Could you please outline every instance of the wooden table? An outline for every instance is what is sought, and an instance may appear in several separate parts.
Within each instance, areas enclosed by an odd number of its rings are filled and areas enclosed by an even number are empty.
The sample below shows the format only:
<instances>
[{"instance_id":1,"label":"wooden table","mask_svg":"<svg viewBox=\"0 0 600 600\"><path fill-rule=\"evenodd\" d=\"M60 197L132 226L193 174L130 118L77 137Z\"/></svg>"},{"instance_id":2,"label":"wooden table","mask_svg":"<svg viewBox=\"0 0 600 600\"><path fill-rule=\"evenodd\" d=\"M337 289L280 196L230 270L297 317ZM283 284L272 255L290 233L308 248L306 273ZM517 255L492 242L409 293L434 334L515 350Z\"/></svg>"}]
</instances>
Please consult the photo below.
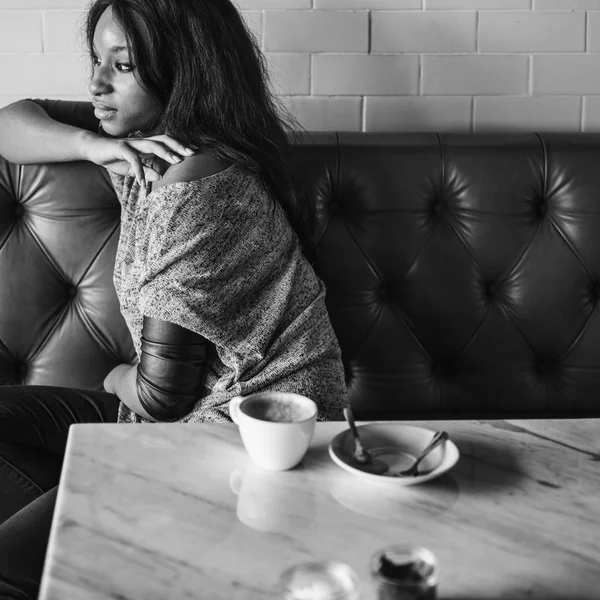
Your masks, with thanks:
<instances>
[{"instance_id":1,"label":"wooden table","mask_svg":"<svg viewBox=\"0 0 600 600\"><path fill-rule=\"evenodd\" d=\"M578 600L600 598L600 419L533 421L452 421L410 424L447 429L462 454L457 466L437 480L410 488L367 484L336 466L326 452L330 439L347 425L337 422L318 424L312 445L302 464L294 470L276 473L263 471L249 461L234 424L75 425L71 428L42 583L41 600L152 599L252 600L278 598L277 579L284 568L305 561L335 559L351 564L361 579L364 600L376 598L367 567L373 551L393 542L432 549L440 562L439 598L449 600L523 598Z\"/></svg>"}]
</instances>

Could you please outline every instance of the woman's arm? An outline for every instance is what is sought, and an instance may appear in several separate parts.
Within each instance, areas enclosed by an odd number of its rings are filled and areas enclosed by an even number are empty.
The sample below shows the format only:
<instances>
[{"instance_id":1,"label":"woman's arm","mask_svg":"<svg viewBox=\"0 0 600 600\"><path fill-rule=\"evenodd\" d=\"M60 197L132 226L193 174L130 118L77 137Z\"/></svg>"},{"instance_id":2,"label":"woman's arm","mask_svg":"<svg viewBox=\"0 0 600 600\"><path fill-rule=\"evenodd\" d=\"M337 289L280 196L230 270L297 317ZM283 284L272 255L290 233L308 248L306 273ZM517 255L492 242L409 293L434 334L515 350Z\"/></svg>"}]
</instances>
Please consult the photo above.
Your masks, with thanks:
<instances>
[{"instance_id":1,"label":"woman's arm","mask_svg":"<svg viewBox=\"0 0 600 600\"><path fill-rule=\"evenodd\" d=\"M29 99L16 102L0 110L0 154L14 164L32 164L86 160L105 167L109 170L122 175L135 176L143 187L146 181L158 181L168 166L194 154L194 150L187 148L177 140L165 134L143 138L115 138L98 134L99 122L95 117L93 105L88 102Z\"/></svg>"},{"instance_id":2,"label":"woman's arm","mask_svg":"<svg viewBox=\"0 0 600 600\"><path fill-rule=\"evenodd\" d=\"M30 164L52 162L65 162L79 160L86 160L85 147L91 137L98 136L93 131L94 124L93 107L90 103L76 102L21 100L0 109L0 155L4 156L7 160L16 164ZM57 117L64 113L65 121L70 115L77 127L52 118L43 106L58 111Z\"/></svg>"},{"instance_id":3,"label":"woman's arm","mask_svg":"<svg viewBox=\"0 0 600 600\"><path fill-rule=\"evenodd\" d=\"M104 381L104 389L108 392L116 394L119 398L130 410L151 421L172 422L180 419L189 413L200 398L206 395L207 390L204 385L209 354L214 350L214 346L201 335L173 323L159 319L144 316L141 340L141 360L135 364L119 364L107 376Z\"/></svg>"}]
</instances>

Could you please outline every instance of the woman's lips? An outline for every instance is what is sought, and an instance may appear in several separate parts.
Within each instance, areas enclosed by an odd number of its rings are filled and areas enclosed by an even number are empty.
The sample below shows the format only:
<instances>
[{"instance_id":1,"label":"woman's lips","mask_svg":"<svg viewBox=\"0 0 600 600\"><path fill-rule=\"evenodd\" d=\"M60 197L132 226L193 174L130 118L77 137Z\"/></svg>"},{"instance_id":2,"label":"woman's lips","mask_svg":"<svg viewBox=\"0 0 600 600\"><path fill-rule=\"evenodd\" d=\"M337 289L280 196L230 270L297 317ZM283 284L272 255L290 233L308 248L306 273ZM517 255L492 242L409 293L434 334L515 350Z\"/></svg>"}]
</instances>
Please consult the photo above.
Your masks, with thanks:
<instances>
[{"instance_id":1,"label":"woman's lips","mask_svg":"<svg viewBox=\"0 0 600 600\"><path fill-rule=\"evenodd\" d=\"M105 120L110 118L116 114L117 110L115 109L102 108L96 107L94 111L95 116L100 120Z\"/></svg>"}]
</instances>

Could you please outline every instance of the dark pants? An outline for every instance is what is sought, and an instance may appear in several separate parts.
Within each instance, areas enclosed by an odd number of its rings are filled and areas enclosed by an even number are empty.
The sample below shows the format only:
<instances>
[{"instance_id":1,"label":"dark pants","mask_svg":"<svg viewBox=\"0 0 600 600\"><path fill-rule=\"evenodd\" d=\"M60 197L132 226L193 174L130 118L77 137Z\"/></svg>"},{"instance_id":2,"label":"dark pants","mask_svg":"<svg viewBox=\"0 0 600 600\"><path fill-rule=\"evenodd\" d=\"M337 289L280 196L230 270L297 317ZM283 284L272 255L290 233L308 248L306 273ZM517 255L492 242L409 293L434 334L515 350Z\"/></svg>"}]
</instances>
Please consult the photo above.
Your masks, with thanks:
<instances>
[{"instance_id":1,"label":"dark pants","mask_svg":"<svg viewBox=\"0 0 600 600\"><path fill-rule=\"evenodd\" d=\"M77 423L116 422L119 402L115 395L104 392L45 386L0 386L0 600L35 600L38 595L60 474L70 425Z\"/></svg>"}]
</instances>

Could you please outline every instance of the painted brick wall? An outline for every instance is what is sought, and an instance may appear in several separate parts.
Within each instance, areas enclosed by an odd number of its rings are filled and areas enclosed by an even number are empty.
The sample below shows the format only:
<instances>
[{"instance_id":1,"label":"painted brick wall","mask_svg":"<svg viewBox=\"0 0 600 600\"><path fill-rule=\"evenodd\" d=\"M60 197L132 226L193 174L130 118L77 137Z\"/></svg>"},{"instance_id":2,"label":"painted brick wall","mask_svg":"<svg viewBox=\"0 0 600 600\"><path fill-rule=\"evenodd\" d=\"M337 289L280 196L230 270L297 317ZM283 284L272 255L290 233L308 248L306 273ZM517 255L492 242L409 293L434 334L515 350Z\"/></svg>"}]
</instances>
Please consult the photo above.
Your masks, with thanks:
<instances>
[{"instance_id":1,"label":"painted brick wall","mask_svg":"<svg viewBox=\"0 0 600 600\"><path fill-rule=\"evenodd\" d=\"M511 128L515 130L600 131L600 0L235 0L268 57L274 89L308 130L396 131L406 130L475 131ZM86 99L87 62L82 52L82 38L76 34L88 0L0 0L0 106L25 97Z\"/></svg>"}]
</instances>

